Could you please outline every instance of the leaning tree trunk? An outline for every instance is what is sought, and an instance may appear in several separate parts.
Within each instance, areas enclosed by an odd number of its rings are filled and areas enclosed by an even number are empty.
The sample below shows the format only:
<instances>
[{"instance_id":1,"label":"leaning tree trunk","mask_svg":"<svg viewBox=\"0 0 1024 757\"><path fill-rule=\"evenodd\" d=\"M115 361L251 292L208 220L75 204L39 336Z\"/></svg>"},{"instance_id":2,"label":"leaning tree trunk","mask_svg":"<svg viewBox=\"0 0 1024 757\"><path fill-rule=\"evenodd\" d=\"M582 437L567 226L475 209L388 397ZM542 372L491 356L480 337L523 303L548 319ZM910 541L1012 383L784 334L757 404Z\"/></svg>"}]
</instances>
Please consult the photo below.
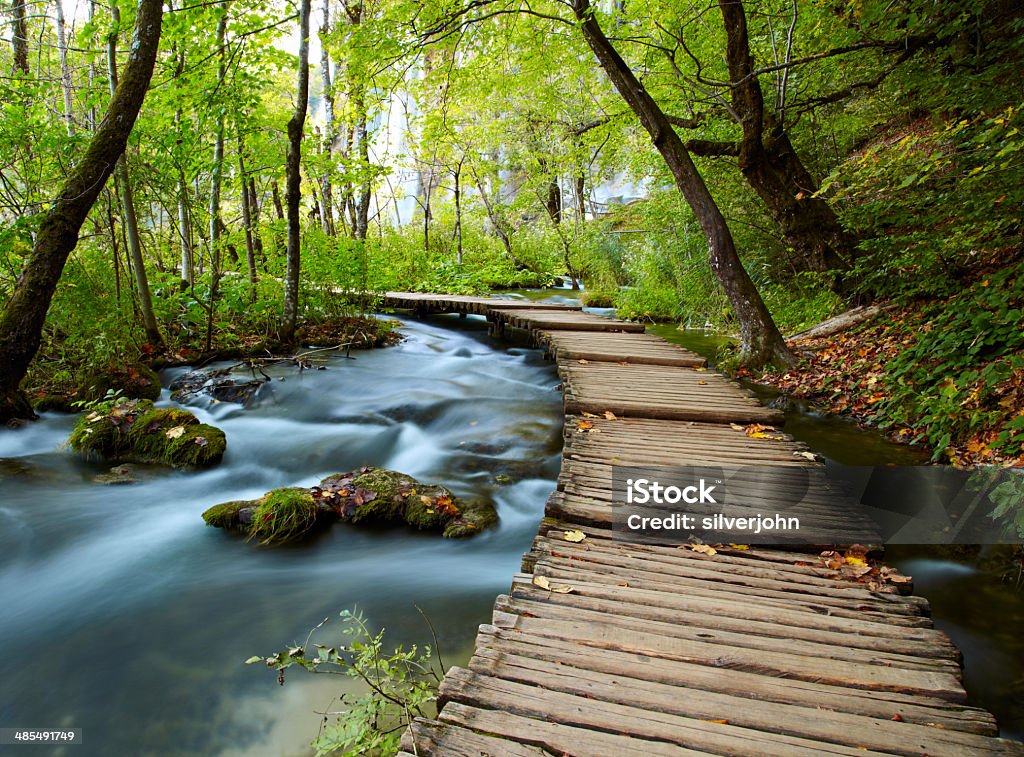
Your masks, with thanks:
<instances>
[{"instance_id":1,"label":"leaning tree trunk","mask_svg":"<svg viewBox=\"0 0 1024 757\"><path fill-rule=\"evenodd\" d=\"M638 117L668 166L679 189L694 213L708 241L710 264L728 298L740 325L741 347L740 362L753 368L770 363L791 364L795 361L753 282L743 267L730 231L720 210L693 162L689 153L663 112L634 74L605 35L594 15L588 0L574 0L573 9L579 21L582 33L615 88Z\"/></svg>"},{"instance_id":2,"label":"leaning tree trunk","mask_svg":"<svg viewBox=\"0 0 1024 757\"><path fill-rule=\"evenodd\" d=\"M125 155L122 151L115 164L115 177L120 197L122 221L126 238L126 244L139 301L139 308L148 343L159 352L163 350L164 343L155 314L143 257L134 197ZM112 98L116 91L118 80L117 62L116 58L120 12L116 5L111 6L112 21L113 27L108 38L108 62L109 84Z\"/></svg>"},{"instance_id":3,"label":"leaning tree trunk","mask_svg":"<svg viewBox=\"0 0 1024 757\"><path fill-rule=\"evenodd\" d=\"M286 272L284 286L283 320L280 334L282 341L289 343L294 341L298 309L301 244L300 215L301 147L307 108L309 81L309 32L310 0L301 0L299 14L300 38L296 102L293 114L287 125L288 144L286 159L286 196L288 233L286 252Z\"/></svg>"},{"instance_id":4,"label":"leaning tree trunk","mask_svg":"<svg viewBox=\"0 0 1024 757\"><path fill-rule=\"evenodd\" d=\"M124 149L149 85L158 49L163 12L162 0L140 0L135 33L127 66L106 113L83 156L66 181L50 209L42 219L32 252L0 319L0 423L16 418L35 418L27 397L20 391L20 385L40 345L42 331L49 305L69 254L76 247L80 229Z\"/></svg>"},{"instance_id":5,"label":"leaning tree trunk","mask_svg":"<svg viewBox=\"0 0 1024 757\"><path fill-rule=\"evenodd\" d=\"M765 111L763 95L750 52L746 16L741 0L718 0L727 34L726 55L730 78L733 110L739 115L743 132L739 148L739 167L746 180L763 201L788 246L793 249L803 270L819 272L848 270L851 266L853 245L834 212L825 200L814 196L818 186L795 151L781 123ZM836 279L833 288L842 289L842 279Z\"/></svg>"}]
</instances>

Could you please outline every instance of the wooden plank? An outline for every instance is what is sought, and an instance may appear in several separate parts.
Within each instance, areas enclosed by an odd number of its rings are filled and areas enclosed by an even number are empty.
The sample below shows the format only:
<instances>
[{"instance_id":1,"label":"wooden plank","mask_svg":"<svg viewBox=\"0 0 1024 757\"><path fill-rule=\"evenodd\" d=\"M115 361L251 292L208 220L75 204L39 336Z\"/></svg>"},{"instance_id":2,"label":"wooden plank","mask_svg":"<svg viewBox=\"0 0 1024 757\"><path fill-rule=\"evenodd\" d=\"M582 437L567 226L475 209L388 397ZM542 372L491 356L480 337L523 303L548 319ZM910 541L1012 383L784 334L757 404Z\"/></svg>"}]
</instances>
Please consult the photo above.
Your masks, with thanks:
<instances>
[{"instance_id":1,"label":"wooden plank","mask_svg":"<svg viewBox=\"0 0 1024 757\"><path fill-rule=\"evenodd\" d=\"M834 661L864 666L882 666L893 669L948 673L959 681L960 665L948 657L902 653L848 644L838 644L821 633L811 635L811 640L791 636L759 634L763 629L750 622L747 631L738 628L724 629L722 623L710 622L710 618L691 617L688 623L632 615L624 607L615 612L613 603L606 603L599 609L593 608L598 602L584 602L563 593L549 597L519 597L499 596L495 603L495 610L537 619L597 624L626 631L634 630L671 639L678 639L717 647L720 654L754 651L819 659L831 665Z\"/></svg>"},{"instance_id":2,"label":"wooden plank","mask_svg":"<svg viewBox=\"0 0 1024 757\"><path fill-rule=\"evenodd\" d=\"M443 720L467 728L542 747L550 757L624 757L636 755L646 757L706 757L707 751L687 749L662 741L640 739L608 732L570 726L540 718L535 719L492 709L475 707L452 701L443 710ZM499 753L491 757L504 757Z\"/></svg>"},{"instance_id":3,"label":"wooden plank","mask_svg":"<svg viewBox=\"0 0 1024 757\"><path fill-rule=\"evenodd\" d=\"M584 647L572 640L523 635L489 625L480 626L477 644L478 654L512 654L554 664L570 664L610 676L627 676L635 679L703 691L712 691L760 701L785 703L826 711L835 711L888 720L898 715L905 722L946 728L985 735L995 735L997 731L994 718L984 710L931 697L867 689L852 689L813 681L783 680L755 673L725 668L712 668L687 662L661 659L655 664L644 654Z\"/></svg>"},{"instance_id":4,"label":"wooden plank","mask_svg":"<svg viewBox=\"0 0 1024 757\"><path fill-rule=\"evenodd\" d=\"M982 736L885 718L825 710L819 706L804 706L761 701L700 688L688 688L588 670L576 657L552 663L518 655L483 649L471 660L470 669L478 673L545 689L702 720L728 719L729 724L761 731L901 755L941 754L968 757L987 754L1005 754L1005 744Z\"/></svg>"},{"instance_id":5,"label":"wooden plank","mask_svg":"<svg viewBox=\"0 0 1024 757\"><path fill-rule=\"evenodd\" d=\"M442 685L441 694L446 701L482 708L487 708L528 718L549 719L580 728L616 733L642 739L664 741L682 747L730 757L749 757L754 754L766 757L820 757L824 755L871 757L882 753L745 728L723 723L690 718L549 690L538 698L538 688L453 667Z\"/></svg>"},{"instance_id":6,"label":"wooden plank","mask_svg":"<svg viewBox=\"0 0 1024 757\"><path fill-rule=\"evenodd\" d=\"M824 617L801 608L781 608L724 599L711 604L688 596L572 580L573 594L567 595L550 593L522 577L513 580L512 597L562 604L610 614L617 612L635 618L782 638L812 641L867 649L951 660L957 659L957 650L945 633L936 629L911 629L865 620Z\"/></svg>"},{"instance_id":7,"label":"wooden plank","mask_svg":"<svg viewBox=\"0 0 1024 757\"><path fill-rule=\"evenodd\" d=\"M538 342L545 346L556 359L562 361L575 360L621 362L636 364L664 365L686 367L702 367L707 364L705 359L677 345L671 344L658 337L645 334L632 334L628 335L600 332L565 331L542 331L537 334Z\"/></svg>"},{"instance_id":8,"label":"wooden plank","mask_svg":"<svg viewBox=\"0 0 1024 757\"><path fill-rule=\"evenodd\" d=\"M583 646L639 653L658 659L678 660L715 667L723 667L768 675L783 679L791 678L840 686L933 696L955 702L964 702L966 695L957 674L944 670L923 670L887 667L884 663L869 665L788 653L738 648L602 624L547 618L542 619L519 616L513 628L524 634L573 639Z\"/></svg>"},{"instance_id":9,"label":"wooden plank","mask_svg":"<svg viewBox=\"0 0 1024 757\"><path fill-rule=\"evenodd\" d=\"M452 757L551 757L540 747L519 743L512 740L483 735L471 730L448 723L418 717L403 735L400 748L404 749L406 754L422 754L430 752Z\"/></svg>"}]
</instances>

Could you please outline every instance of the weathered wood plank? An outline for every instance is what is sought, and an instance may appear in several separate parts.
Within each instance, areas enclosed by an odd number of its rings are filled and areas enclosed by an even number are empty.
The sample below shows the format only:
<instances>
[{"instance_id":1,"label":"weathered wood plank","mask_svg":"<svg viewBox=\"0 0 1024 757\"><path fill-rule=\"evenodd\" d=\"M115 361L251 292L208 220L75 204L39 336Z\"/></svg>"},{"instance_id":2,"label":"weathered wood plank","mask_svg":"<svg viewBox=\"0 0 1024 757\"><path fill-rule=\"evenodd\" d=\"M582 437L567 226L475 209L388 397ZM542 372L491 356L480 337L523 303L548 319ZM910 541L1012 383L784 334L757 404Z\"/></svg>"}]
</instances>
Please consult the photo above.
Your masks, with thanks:
<instances>
[{"instance_id":1,"label":"weathered wood plank","mask_svg":"<svg viewBox=\"0 0 1024 757\"><path fill-rule=\"evenodd\" d=\"M550 753L540 747L521 743L512 740L483 735L471 730L448 723L421 718L417 718L403 735L401 746L405 754L415 754L434 753L451 757L550 757Z\"/></svg>"},{"instance_id":2,"label":"weathered wood plank","mask_svg":"<svg viewBox=\"0 0 1024 757\"><path fill-rule=\"evenodd\" d=\"M656 740L640 739L609 732L576 727L549 721L544 717L535 719L492 709L474 707L453 701L447 704L443 711L443 720L467 728L512 739L527 744L538 745L553 757L630 757L634 755L646 757L705 757L710 753L703 750L693 750ZM504 757L500 753L491 757Z\"/></svg>"},{"instance_id":3,"label":"weathered wood plank","mask_svg":"<svg viewBox=\"0 0 1024 757\"><path fill-rule=\"evenodd\" d=\"M538 688L453 667L442 685L442 696L447 701L532 718L554 719L561 723L587 729L616 733L732 757L749 757L754 754L770 757L819 757L826 755L873 756L882 753L750 729L719 722L689 718L545 689L541 698Z\"/></svg>"},{"instance_id":4,"label":"weathered wood plank","mask_svg":"<svg viewBox=\"0 0 1024 757\"><path fill-rule=\"evenodd\" d=\"M1005 754L1005 744L974 734L908 722L823 709L820 705L804 706L751 699L701 688L691 688L589 670L575 657L552 662L485 648L479 651L470 662L470 669L478 673L564 693L702 720L728 719L730 724L747 728L907 756L926 754L961 755Z\"/></svg>"}]
</instances>

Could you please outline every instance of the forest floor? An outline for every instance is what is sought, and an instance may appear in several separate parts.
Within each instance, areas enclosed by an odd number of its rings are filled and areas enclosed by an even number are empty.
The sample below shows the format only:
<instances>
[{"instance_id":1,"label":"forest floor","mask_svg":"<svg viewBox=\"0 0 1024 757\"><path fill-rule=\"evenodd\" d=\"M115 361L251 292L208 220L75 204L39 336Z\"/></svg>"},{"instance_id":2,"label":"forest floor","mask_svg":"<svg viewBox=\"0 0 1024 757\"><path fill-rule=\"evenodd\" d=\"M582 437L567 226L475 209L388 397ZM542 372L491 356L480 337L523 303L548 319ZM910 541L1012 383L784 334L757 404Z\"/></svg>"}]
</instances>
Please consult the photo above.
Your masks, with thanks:
<instances>
[{"instance_id":1,"label":"forest floor","mask_svg":"<svg viewBox=\"0 0 1024 757\"><path fill-rule=\"evenodd\" d=\"M1024 466L1024 352L1010 344L1003 349L974 351L982 333L946 334L952 314L967 309L961 300L965 295L894 307L871 320L826 337L790 339L790 344L801 358L797 367L787 372L748 377L810 402L825 411L853 418L864 425L880 428L895 442L927 445L934 452L933 460L963 467L982 465ZM1021 329L1012 309L1003 328ZM927 349L936 340L953 354L945 355L938 349Z\"/></svg>"}]
</instances>

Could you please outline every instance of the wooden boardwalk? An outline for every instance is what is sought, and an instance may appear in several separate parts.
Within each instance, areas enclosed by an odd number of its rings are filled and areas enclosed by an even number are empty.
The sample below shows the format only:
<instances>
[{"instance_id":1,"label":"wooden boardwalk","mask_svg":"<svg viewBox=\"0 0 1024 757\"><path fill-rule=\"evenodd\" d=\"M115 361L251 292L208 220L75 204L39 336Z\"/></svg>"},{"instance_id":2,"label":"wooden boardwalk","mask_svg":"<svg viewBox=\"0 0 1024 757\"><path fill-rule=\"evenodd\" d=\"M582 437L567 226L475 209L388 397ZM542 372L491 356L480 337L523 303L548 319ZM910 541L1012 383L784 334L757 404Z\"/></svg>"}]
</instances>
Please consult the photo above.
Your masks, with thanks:
<instances>
[{"instance_id":1,"label":"wooden boardwalk","mask_svg":"<svg viewBox=\"0 0 1024 757\"><path fill-rule=\"evenodd\" d=\"M563 757L819 755L1024 755L1023 743L997 738L996 722L988 712L966 705L958 649L929 621L927 601L900 592L906 583L860 583L812 552L758 547L722 546L713 554L677 547L625 543L611 534L611 465L757 464L778 467L781 477L818 471L806 448L778 432L751 437L744 424L780 424L781 418L724 377L707 370L698 356L638 331L638 326L559 307L509 300L389 293L384 303L421 311L484 314L497 328L526 328L557 362L565 393L565 441L562 471L535 540L507 594L497 597L491 624L481 626L469 667L450 669L442 685L437 720L418 719L404 735L402 757ZM819 481L800 504L827 527L833 512L849 517L850 504Z\"/></svg>"}]
</instances>

